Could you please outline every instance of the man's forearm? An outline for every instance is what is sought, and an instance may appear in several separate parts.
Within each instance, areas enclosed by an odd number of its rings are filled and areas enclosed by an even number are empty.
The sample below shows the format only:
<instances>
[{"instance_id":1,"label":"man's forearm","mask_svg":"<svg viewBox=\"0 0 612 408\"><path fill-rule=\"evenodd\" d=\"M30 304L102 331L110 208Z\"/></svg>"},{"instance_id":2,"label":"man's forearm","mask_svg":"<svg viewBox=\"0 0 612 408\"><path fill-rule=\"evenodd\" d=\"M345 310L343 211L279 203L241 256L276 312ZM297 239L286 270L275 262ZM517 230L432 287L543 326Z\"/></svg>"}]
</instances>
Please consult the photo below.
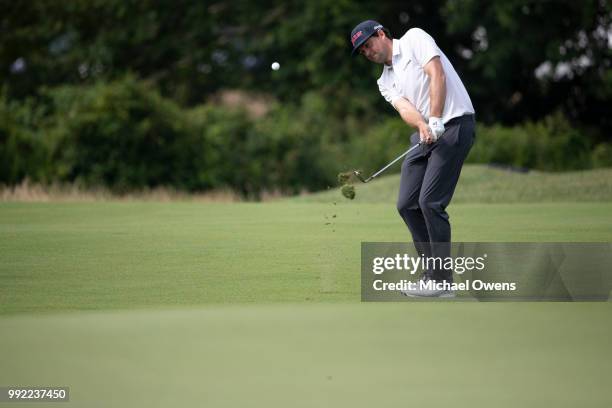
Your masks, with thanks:
<instances>
[{"instance_id":1,"label":"man's forearm","mask_svg":"<svg viewBox=\"0 0 612 408\"><path fill-rule=\"evenodd\" d=\"M400 115L404 122L413 127L418 128L420 124L425 122L425 120L419 111L406 99L402 98L394 102L394 106Z\"/></svg>"},{"instance_id":2,"label":"man's forearm","mask_svg":"<svg viewBox=\"0 0 612 408\"><path fill-rule=\"evenodd\" d=\"M431 130L420 112L405 98L400 98L394 102L394 106L405 123L417 129L420 136L420 140L428 144L433 142Z\"/></svg>"},{"instance_id":3,"label":"man's forearm","mask_svg":"<svg viewBox=\"0 0 612 408\"><path fill-rule=\"evenodd\" d=\"M446 96L446 92L445 77L443 70L439 69L434 71L430 77L430 116L435 117L441 118L443 114Z\"/></svg>"}]
</instances>

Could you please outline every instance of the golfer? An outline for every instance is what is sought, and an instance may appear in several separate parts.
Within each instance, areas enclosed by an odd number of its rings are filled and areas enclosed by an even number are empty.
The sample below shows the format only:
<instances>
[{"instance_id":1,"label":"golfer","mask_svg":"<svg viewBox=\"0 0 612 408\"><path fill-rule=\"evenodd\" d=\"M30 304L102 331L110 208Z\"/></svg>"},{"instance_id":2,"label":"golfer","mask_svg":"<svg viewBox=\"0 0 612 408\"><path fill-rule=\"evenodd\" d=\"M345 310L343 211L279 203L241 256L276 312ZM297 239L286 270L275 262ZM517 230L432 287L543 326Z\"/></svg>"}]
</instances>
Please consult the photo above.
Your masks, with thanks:
<instances>
[{"instance_id":1,"label":"golfer","mask_svg":"<svg viewBox=\"0 0 612 408\"><path fill-rule=\"evenodd\" d=\"M383 64L382 74L377 82L381 95L393 106L408 125L417 129L410 139L412 144L421 143L421 147L414 150L414 154L407 155L402 165L400 186L397 206L399 213L410 231L418 253L430 257L450 257L451 228L446 208L450 202L460 175L463 163L474 141L475 133L474 109L466 89L449 60L436 44L432 37L419 28L409 29L400 40L393 39L389 31L376 21L368 20L357 25L351 33L352 53L358 52L374 63ZM424 271L421 281L426 282L432 280L436 282L452 283L452 271L441 268ZM409 296L423 296L440 297L455 296L450 290L422 289L425 285L420 285L419 289L402 293Z\"/></svg>"}]
</instances>

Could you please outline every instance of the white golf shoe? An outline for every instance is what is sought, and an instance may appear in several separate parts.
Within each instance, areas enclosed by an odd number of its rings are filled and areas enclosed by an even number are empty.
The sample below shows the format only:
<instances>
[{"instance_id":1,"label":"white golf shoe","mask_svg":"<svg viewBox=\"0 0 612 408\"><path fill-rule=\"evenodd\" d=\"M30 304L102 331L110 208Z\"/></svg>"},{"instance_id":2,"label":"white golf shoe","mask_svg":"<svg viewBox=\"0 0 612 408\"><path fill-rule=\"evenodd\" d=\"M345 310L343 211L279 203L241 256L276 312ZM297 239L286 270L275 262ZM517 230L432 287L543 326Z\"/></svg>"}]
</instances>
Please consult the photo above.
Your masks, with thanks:
<instances>
[{"instance_id":1,"label":"white golf shoe","mask_svg":"<svg viewBox=\"0 0 612 408\"><path fill-rule=\"evenodd\" d=\"M454 291L450 288L450 284L446 281L438 282L425 276L416 282L416 288L412 289L408 289L401 291L402 294L409 297L432 298L454 298L456 295Z\"/></svg>"}]
</instances>

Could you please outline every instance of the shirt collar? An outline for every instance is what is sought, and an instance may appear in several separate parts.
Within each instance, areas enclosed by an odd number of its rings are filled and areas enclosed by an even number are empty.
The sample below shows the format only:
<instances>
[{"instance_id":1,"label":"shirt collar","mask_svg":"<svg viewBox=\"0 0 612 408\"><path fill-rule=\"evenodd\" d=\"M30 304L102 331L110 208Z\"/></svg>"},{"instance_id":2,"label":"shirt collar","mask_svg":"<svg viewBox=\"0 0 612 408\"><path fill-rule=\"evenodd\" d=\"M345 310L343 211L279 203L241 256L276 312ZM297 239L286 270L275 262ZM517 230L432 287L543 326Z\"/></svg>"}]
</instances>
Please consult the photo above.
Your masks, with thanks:
<instances>
[{"instance_id":1,"label":"shirt collar","mask_svg":"<svg viewBox=\"0 0 612 408\"><path fill-rule=\"evenodd\" d=\"M393 64L395 63L396 57L398 57L401 53L400 47L400 43L398 40L394 39L392 41L393 52L392 50L392 65L390 66L385 65L385 68L392 68Z\"/></svg>"},{"instance_id":2,"label":"shirt collar","mask_svg":"<svg viewBox=\"0 0 612 408\"><path fill-rule=\"evenodd\" d=\"M392 40L393 48L393 54L391 55L395 56L399 55L401 53L400 50L400 44L398 40L394 39Z\"/></svg>"}]
</instances>

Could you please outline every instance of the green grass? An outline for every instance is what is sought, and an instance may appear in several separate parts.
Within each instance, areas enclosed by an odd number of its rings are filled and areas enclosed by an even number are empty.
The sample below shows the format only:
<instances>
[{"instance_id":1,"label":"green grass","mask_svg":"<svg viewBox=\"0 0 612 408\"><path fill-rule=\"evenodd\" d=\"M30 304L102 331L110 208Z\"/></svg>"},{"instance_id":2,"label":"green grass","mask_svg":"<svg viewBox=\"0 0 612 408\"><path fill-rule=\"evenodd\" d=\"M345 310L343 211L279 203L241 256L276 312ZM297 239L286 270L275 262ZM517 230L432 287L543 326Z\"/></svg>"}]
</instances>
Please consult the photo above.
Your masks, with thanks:
<instances>
[{"instance_id":1,"label":"green grass","mask_svg":"<svg viewBox=\"0 0 612 408\"><path fill-rule=\"evenodd\" d=\"M397 181L391 177L363 187L372 194L367 202L345 202L337 192L270 203L120 202L67 203L0 203L0 385L70 385L72 405L81 407L136 406L293 407L310 406L349 407L414 405L418 406L575 407L609 407L612 403L609 340L612 334L610 303L487 303L465 302L373 304L359 303L360 241L409 241L409 234L396 212L391 193ZM489 204L461 201L449 207L455 241L612 241L612 202L569 202L572 196L543 203L530 202ZM467 171L457 194L472 182ZM390 196L373 198L378 187Z\"/></svg>"},{"instance_id":2,"label":"green grass","mask_svg":"<svg viewBox=\"0 0 612 408\"><path fill-rule=\"evenodd\" d=\"M610 305L606 303L401 303L383 304L264 305L211 307L194 310L93 312L40 316L6 317L0 320L0 356L2 360L0 383L70 385L72 407L193 407L395 407L399 406L456 407L609 407L612 402L610 387Z\"/></svg>"},{"instance_id":3,"label":"green grass","mask_svg":"<svg viewBox=\"0 0 612 408\"><path fill-rule=\"evenodd\" d=\"M468 203L531 203L554 202L579 202L612 201L612 168L559 173L548 173L536 171L531 171L527 173L520 173L491 168L484 165L465 165L452 202L453 204ZM356 195L355 202L366 203L395 203L399 181L399 174L379 178L374 182L366 184L356 183ZM325 192L298 197L293 200L300 202L329 202L346 200L334 189Z\"/></svg>"},{"instance_id":4,"label":"green grass","mask_svg":"<svg viewBox=\"0 0 612 408\"><path fill-rule=\"evenodd\" d=\"M359 300L360 241L409 241L409 234L391 204L337 204L280 202L259 204L141 203L101 203L0 204L0 313L36 312L189 306L217 303L324 302L354 302ZM461 204L453 206L450 211L456 241L609 241L612 237L612 203L557 203L496 205Z\"/></svg>"}]
</instances>

